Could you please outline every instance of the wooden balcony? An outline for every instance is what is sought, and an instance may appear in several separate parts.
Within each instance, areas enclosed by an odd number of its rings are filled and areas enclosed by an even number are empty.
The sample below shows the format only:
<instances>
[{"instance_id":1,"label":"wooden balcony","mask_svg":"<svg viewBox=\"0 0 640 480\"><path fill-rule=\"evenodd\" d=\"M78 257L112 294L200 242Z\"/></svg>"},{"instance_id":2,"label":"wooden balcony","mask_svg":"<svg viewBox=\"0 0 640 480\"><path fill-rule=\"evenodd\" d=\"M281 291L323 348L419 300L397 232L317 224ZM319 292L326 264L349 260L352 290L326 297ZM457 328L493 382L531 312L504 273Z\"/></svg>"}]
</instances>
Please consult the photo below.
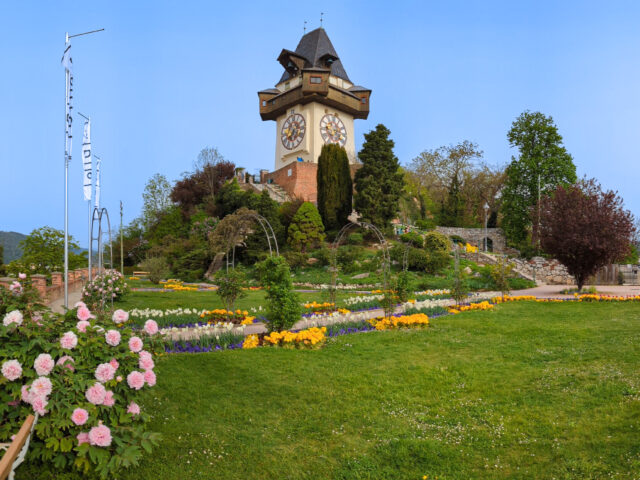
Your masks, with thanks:
<instances>
[{"instance_id":1,"label":"wooden balcony","mask_svg":"<svg viewBox=\"0 0 640 480\"><path fill-rule=\"evenodd\" d=\"M349 114L358 119L366 119L369 113L369 103L370 91L360 91L352 93L329 84L329 74L325 72L304 71L302 77L302 83L286 91L279 94L267 91L258 93L259 97L260 113L262 120L275 120L294 105L315 102L321 103L335 108Z\"/></svg>"}]
</instances>

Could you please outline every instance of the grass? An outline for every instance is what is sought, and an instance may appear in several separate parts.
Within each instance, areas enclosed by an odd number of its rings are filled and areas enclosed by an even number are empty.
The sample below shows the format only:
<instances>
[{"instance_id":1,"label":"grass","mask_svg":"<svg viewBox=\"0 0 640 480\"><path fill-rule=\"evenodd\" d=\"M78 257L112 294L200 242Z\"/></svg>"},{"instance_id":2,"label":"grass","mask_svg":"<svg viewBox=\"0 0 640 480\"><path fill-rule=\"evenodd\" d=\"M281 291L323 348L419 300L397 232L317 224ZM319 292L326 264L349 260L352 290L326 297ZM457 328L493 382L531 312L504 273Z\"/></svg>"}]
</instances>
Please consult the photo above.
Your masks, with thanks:
<instances>
[{"instance_id":1,"label":"grass","mask_svg":"<svg viewBox=\"0 0 640 480\"><path fill-rule=\"evenodd\" d=\"M528 302L502 305L492 311L468 313L434 319L431 329L367 333L338 337L319 351L271 349L168 356L157 361L158 386L147 392L143 407L155 414L150 429L164 433L161 446L123 478L150 479L420 479L429 474L429 479L562 479L637 478L640 470L640 381L638 346L640 339L640 310L636 304L537 304Z\"/></svg>"}]
</instances>

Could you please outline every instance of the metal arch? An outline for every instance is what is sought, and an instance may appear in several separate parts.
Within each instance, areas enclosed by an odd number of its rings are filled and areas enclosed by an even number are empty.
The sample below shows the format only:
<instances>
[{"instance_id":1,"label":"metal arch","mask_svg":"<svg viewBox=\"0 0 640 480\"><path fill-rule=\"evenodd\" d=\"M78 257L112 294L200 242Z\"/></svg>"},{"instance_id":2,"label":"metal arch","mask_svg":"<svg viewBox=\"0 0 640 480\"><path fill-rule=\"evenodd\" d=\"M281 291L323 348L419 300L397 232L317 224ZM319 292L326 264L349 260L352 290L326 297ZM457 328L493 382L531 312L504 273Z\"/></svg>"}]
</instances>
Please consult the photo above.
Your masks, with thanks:
<instances>
[{"instance_id":1,"label":"metal arch","mask_svg":"<svg viewBox=\"0 0 640 480\"><path fill-rule=\"evenodd\" d=\"M103 262L103 256L102 239L103 235L102 224L102 220L103 216L106 216L109 240L110 258L110 269L113 265L112 242L110 220L108 212L106 208L102 208L94 207L91 223L91 235L89 247L89 258L93 258L93 247L94 241L97 241L98 247L98 261L97 270L98 274L102 273L104 267ZM94 237L94 226L97 220L98 227L98 233L96 237ZM90 282L92 279L92 272L90 269L88 276Z\"/></svg>"},{"instance_id":2,"label":"metal arch","mask_svg":"<svg viewBox=\"0 0 640 480\"><path fill-rule=\"evenodd\" d=\"M245 219L249 218L257 221L264 231L268 244L270 255L271 257L273 254L274 249L277 257L279 255L279 249L275 233L269 221L264 217L256 213L248 213L242 215L239 219ZM231 251L232 254L230 258L228 250L226 253L226 268L228 272L230 266L233 270L235 267L235 252L236 246L234 241Z\"/></svg>"},{"instance_id":3,"label":"metal arch","mask_svg":"<svg viewBox=\"0 0 640 480\"><path fill-rule=\"evenodd\" d=\"M358 227L373 231L377 237L382 247L383 261L382 267L384 276L384 281L383 286L385 291L389 289L390 266L391 264L388 243L380 230L373 224L365 222L349 222L342 227L332 245L332 290L335 291L336 287L338 270L337 263L337 256L338 248L347 232L353 228Z\"/></svg>"}]
</instances>

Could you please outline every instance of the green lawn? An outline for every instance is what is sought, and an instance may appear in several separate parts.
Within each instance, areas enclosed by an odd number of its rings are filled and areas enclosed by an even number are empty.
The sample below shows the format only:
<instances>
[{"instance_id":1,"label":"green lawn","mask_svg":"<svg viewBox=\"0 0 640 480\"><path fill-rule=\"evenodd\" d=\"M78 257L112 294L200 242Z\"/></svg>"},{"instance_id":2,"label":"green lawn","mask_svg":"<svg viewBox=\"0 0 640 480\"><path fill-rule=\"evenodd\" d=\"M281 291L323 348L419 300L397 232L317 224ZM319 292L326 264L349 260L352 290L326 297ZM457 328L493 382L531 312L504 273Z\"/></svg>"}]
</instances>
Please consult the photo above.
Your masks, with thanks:
<instances>
[{"instance_id":1,"label":"green lawn","mask_svg":"<svg viewBox=\"0 0 640 480\"><path fill-rule=\"evenodd\" d=\"M115 308L130 310L135 308L142 309L170 309L181 308L210 309L223 308L223 305L215 291L163 291L159 292L149 291L132 291L121 300L114 304ZM237 301L236 308L243 309L256 308L261 305L265 308L265 293L263 289L258 291L248 291L246 296ZM314 301L328 301L320 290L312 293L301 292L299 295L301 302ZM348 296L358 295L356 293L340 291L338 295L338 304L340 300Z\"/></svg>"},{"instance_id":2,"label":"green lawn","mask_svg":"<svg viewBox=\"0 0 640 480\"><path fill-rule=\"evenodd\" d=\"M498 306L495 311L467 313L433 320L432 329L368 333L340 337L318 351L262 349L164 357L157 362L158 386L148 392L143 407L155 413L151 428L164 434L162 445L125 479L419 479L428 474L430 479L555 479L637 478L640 471L640 307L636 304L537 304L528 302Z\"/></svg>"}]
</instances>

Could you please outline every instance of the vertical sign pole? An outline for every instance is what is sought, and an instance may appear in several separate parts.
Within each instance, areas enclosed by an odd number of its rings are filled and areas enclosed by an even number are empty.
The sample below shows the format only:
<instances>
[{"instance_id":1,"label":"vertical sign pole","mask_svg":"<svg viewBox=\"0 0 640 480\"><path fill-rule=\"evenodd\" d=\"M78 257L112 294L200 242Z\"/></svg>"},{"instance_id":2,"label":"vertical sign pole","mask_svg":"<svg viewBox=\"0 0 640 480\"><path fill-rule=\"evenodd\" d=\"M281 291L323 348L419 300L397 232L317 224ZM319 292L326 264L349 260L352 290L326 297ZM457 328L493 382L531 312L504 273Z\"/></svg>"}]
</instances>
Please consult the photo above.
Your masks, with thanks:
<instances>
[{"instance_id":1,"label":"vertical sign pole","mask_svg":"<svg viewBox=\"0 0 640 480\"><path fill-rule=\"evenodd\" d=\"M70 81L71 73L69 68L65 68L65 180L64 219L64 308L68 309L68 170L70 157L69 146L69 137L70 133L69 129L71 112L69 107L70 99ZM65 36L65 47L69 42L68 32Z\"/></svg>"},{"instance_id":2,"label":"vertical sign pole","mask_svg":"<svg viewBox=\"0 0 640 480\"><path fill-rule=\"evenodd\" d=\"M123 262L123 204L121 200L120 202L120 257L120 261L121 273L124 277Z\"/></svg>"}]
</instances>

